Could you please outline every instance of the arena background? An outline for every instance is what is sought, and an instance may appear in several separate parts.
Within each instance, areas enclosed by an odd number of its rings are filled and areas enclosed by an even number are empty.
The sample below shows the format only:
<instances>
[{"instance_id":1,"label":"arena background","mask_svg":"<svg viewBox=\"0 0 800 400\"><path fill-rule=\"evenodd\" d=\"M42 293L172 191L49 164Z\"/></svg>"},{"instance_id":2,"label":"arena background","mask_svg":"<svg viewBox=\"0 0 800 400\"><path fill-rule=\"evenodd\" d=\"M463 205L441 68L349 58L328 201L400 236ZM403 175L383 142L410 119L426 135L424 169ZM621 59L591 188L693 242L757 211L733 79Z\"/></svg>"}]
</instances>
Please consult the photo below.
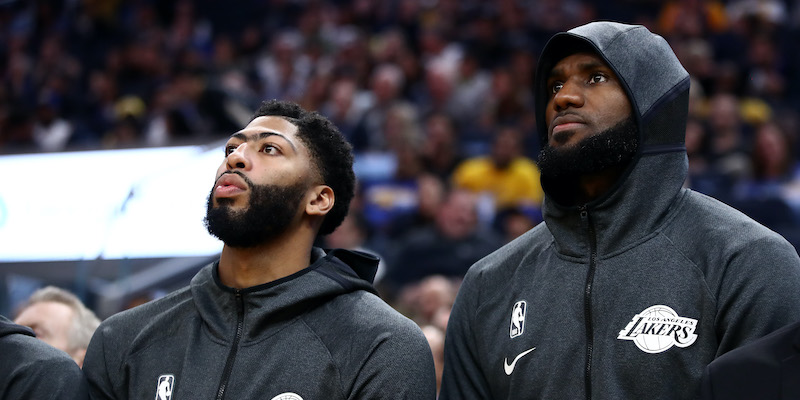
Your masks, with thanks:
<instances>
[{"instance_id":1,"label":"arena background","mask_svg":"<svg viewBox=\"0 0 800 400\"><path fill-rule=\"evenodd\" d=\"M531 83L538 53L552 34L596 19L644 24L667 39L693 78L687 141L690 160L689 187L724 200L786 236L797 248L800 187L796 154L800 144L800 3L776 0L581 1L577 0L505 1L432 0L246 1L65 0L42 1L0 0L0 311L7 316L38 287L53 284L73 291L102 318L186 285L195 272L217 255L222 244L207 235L202 223L205 203L226 137L245 125L260 100L274 98L296 101L331 118L355 146L360 187L347 228L318 244L369 249L384 257L379 285L383 297L421 324L443 328L461 276L475 258L491 251L542 220L538 204L527 199L499 208L497 199L480 192L468 202L450 201L448 194L459 188L453 173L463 161L489 154L502 129L512 129L521 143L515 156L535 160L539 147L532 110ZM432 254L450 263L414 274L403 273L411 254L420 259ZM460 232L442 232L441 225L458 224ZM465 254L463 247L483 252Z\"/></svg>"}]
</instances>

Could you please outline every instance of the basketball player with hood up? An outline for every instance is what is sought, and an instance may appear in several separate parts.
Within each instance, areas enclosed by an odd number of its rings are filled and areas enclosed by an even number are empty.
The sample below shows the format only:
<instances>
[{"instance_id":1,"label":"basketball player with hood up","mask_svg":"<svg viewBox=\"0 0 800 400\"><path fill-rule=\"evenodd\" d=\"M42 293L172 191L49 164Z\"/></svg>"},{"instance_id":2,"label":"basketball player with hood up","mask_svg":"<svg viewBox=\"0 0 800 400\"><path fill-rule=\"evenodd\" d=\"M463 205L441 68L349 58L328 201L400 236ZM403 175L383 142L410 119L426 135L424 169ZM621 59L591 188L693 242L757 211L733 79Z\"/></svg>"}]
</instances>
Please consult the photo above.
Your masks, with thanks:
<instances>
[{"instance_id":1,"label":"basketball player with hood up","mask_svg":"<svg viewBox=\"0 0 800 400\"><path fill-rule=\"evenodd\" d=\"M448 324L441 399L696 399L704 367L718 356L796 320L800 314L800 261L794 248L785 239L722 203L684 187L688 165L683 136L688 113L689 77L664 39L643 27L598 21L555 35L542 50L535 80L536 116L543 148L539 158L544 195L544 222L474 265L465 277Z\"/></svg>"}]
</instances>

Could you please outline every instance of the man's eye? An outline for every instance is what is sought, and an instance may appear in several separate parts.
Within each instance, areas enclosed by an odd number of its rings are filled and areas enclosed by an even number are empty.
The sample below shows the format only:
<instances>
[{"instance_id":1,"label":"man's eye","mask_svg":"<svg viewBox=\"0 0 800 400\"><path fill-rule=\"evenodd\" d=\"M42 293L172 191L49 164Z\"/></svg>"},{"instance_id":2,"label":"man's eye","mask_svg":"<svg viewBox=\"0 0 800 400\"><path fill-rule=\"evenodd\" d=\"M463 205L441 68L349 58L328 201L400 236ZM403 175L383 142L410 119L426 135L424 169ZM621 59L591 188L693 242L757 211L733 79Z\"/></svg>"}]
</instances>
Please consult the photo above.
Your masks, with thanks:
<instances>
[{"instance_id":1,"label":"man's eye","mask_svg":"<svg viewBox=\"0 0 800 400\"><path fill-rule=\"evenodd\" d=\"M594 74L590 79L590 83L592 84L605 82L607 81L607 77L605 75L599 74Z\"/></svg>"},{"instance_id":2,"label":"man's eye","mask_svg":"<svg viewBox=\"0 0 800 400\"><path fill-rule=\"evenodd\" d=\"M269 154L275 154L279 153L279 151L277 147L273 145L269 144L266 144L262 150L262 152Z\"/></svg>"},{"instance_id":3,"label":"man's eye","mask_svg":"<svg viewBox=\"0 0 800 400\"><path fill-rule=\"evenodd\" d=\"M551 85L551 92L554 94L558 92L563 86L563 83L559 82L557 82Z\"/></svg>"},{"instance_id":4,"label":"man's eye","mask_svg":"<svg viewBox=\"0 0 800 400\"><path fill-rule=\"evenodd\" d=\"M228 145L227 147L226 145L224 152L226 157L228 156L235 151L238 146L232 145Z\"/></svg>"}]
</instances>

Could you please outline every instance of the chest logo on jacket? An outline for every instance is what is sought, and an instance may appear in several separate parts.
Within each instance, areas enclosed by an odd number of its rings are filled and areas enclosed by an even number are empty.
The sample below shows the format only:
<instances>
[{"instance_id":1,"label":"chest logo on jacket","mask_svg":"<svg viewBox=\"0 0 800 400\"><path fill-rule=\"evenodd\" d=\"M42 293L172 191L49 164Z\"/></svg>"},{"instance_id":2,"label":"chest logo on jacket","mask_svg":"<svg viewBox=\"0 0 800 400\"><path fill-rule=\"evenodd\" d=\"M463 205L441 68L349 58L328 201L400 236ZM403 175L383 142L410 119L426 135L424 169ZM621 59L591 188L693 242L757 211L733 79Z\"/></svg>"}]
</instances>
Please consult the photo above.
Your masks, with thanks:
<instances>
[{"instance_id":1,"label":"chest logo on jacket","mask_svg":"<svg viewBox=\"0 0 800 400\"><path fill-rule=\"evenodd\" d=\"M679 316L671 307L663 305L654 305L635 315L624 329L620 331L617 339L633 341L640 350L652 354L666 351L674 345L683 348L690 346L695 342L698 335L694 333L697 327L698 320Z\"/></svg>"},{"instance_id":2,"label":"chest logo on jacket","mask_svg":"<svg viewBox=\"0 0 800 400\"><path fill-rule=\"evenodd\" d=\"M514 338L519 336L524 333L525 320L526 315L527 305L526 301L522 300L515 303L512 309L511 317L510 330L510 338Z\"/></svg>"},{"instance_id":3,"label":"chest logo on jacket","mask_svg":"<svg viewBox=\"0 0 800 400\"><path fill-rule=\"evenodd\" d=\"M155 400L171 400L175 381L174 375L168 374L164 374L166 375L161 375L158 379Z\"/></svg>"},{"instance_id":4,"label":"chest logo on jacket","mask_svg":"<svg viewBox=\"0 0 800 400\"><path fill-rule=\"evenodd\" d=\"M303 400L302 397L292 392L288 392L277 395L270 400Z\"/></svg>"}]
</instances>

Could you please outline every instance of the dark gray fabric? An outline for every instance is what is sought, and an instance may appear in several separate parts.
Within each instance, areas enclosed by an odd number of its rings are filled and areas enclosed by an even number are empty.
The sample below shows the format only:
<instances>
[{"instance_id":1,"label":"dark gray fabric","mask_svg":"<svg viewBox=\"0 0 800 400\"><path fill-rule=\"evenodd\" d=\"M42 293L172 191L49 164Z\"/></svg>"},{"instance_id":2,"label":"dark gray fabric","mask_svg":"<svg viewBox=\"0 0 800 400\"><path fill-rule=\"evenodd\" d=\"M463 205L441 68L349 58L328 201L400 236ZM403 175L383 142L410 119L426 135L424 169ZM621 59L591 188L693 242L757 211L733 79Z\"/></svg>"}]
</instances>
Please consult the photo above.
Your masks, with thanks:
<instances>
[{"instance_id":1,"label":"dark gray fabric","mask_svg":"<svg viewBox=\"0 0 800 400\"><path fill-rule=\"evenodd\" d=\"M800 321L772 333L756 341L727 353L710 364L706 369L703 379L703 400L793 400L800 399Z\"/></svg>"},{"instance_id":2,"label":"dark gray fabric","mask_svg":"<svg viewBox=\"0 0 800 400\"><path fill-rule=\"evenodd\" d=\"M158 300L113 316L102 323L89 346L84 367L94 399L129 399L154 398L160 376L174 375L173 399L215 399L234 341L239 310L243 309L243 325L224 399L270 399L282 393L294 393L304 399L434 399L435 382L431 352L421 330L411 321L400 315L375 295L369 281L377 266L377 258L339 250L327 254L315 248L318 259L309 267L293 275L271 283L239 291L223 286L217 279L217 263L207 266L194 277L190 286Z\"/></svg>"},{"instance_id":3,"label":"dark gray fabric","mask_svg":"<svg viewBox=\"0 0 800 400\"><path fill-rule=\"evenodd\" d=\"M566 207L553 202L545 185L544 222L474 265L466 275L448 323L441 399L585 399L641 399L697 399L703 370L714 358L796 320L800 312L800 261L794 248L784 238L718 201L682 187L688 172L686 152L667 148L683 144L688 77L664 41L643 28L610 23L594 23L555 37L545 48L539 65L555 65L555 59L569 54L569 42L582 41L599 50L626 83L635 102L644 143L662 146L641 151L610 192L588 204ZM520 300L526 303L523 334L512 337L512 311ZM540 66L536 84L542 86L549 68ZM543 101L536 103L540 128L544 122ZM523 353L509 376L503 368ZM651 330L640 336L636 329L664 327L664 331ZM652 313L639 320L647 309Z\"/></svg>"},{"instance_id":4,"label":"dark gray fabric","mask_svg":"<svg viewBox=\"0 0 800 400\"><path fill-rule=\"evenodd\" d=\"M56 399L73 400L89 398L86 381L77 364L66 353L51 346L36 338L30 329L13 323L0 314L0 399L6 400L37 399Z\"/></svg>"}]
</instances>

